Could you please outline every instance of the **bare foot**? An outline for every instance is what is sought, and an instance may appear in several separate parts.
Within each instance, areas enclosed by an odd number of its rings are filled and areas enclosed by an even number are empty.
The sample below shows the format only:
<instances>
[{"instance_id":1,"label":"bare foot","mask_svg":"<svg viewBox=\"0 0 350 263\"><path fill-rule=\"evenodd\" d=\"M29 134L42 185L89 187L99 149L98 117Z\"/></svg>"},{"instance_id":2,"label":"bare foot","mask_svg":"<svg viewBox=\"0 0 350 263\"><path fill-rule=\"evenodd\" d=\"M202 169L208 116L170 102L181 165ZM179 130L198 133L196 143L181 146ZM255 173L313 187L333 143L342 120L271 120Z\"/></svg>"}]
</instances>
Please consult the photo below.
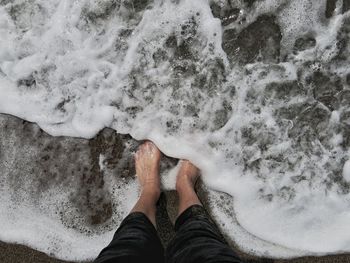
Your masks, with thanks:
<instances>
[{"instance_id":1,"label":"bare foot","mask_svg":"<svg viewBox=\"0 0 350 263\"><path fill-rule=\"evenodd\" d=\"M135 155L135 160L136 174L138 178L141 188L141 194L137 202L131 212L142 212L147 216L154 226L156 226L156 204L159 198L160 194L160 184L159 169L161 154L158 148L150 141L146 141L140 146Z\"/></svg>"},{"instance_id":2,"label":"bare foot","mask_svg":"<svg viewBox=\"0 0 350 263\"><path fill-rule=\"evenodd\" d=\"M181 166L177 176L176 186L176 190L181 192L181 191L189 189L193 189L193 190L200 173L199 174L199 169L190 162L191 161L186 160L182 160L181 162Z\"/></svg>"},{"instance_id":3,"label":"bare foot","mask_svg":"<svg viewBox=\"0 0 350 263\"><path fill-rule=\"evenodd\" d=\"M190 162L186 160L182 161L180 169L177 176L176 187L179 196L179 200L178 215L182 214L186 209L194 205L202 205L195 191L194 187L197 180L200 174L199 169Z\"/></svg>"},{"instance_id":4,"label":"bare foot","mask_svg":"<svg viewBox=\"0 0 350 263\"><path fill-rule=\"evenodd\" d=\"M150 141L146 141L140 146L135 155L135 160L136 174L140 183L141 189L141 195L144 194L151 195L158 200L160 193L160 185L159 168L161 153L157 147Z\"/></svg>"}]
</instances>

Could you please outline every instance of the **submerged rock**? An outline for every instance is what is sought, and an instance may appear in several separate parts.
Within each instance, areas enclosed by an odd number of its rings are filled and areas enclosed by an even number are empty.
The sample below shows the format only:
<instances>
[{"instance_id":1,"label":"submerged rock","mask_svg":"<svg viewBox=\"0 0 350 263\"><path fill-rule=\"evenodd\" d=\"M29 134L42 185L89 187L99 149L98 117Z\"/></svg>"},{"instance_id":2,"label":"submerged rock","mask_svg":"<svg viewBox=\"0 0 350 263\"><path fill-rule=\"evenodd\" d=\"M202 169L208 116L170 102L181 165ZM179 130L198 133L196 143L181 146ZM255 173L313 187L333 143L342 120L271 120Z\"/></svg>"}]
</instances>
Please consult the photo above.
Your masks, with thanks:
<instances>
[{"instance_id":1,"label":"submerged rock","mask_svg":"<svg viewBox=\"0 0 350 263\"><path fill-rule=\"evenodd\" d=\"M277 83L273 82L268 84L265 89L265 96L275 99L287 101L294 97L301 96L305 96L307 92L306 91L302 84L296 81L290 81L292 82L287 82Z\"/></svg>"},{"instance_id":2,"label":"submerged rock","mask_svg":"<svg viewBox=\"0 0 350 263\"><path fill-rule=\"evenodd\" d=\"M325 14L326 18L330 18L333 14L335 10L336 6L337 0L327 0L326 5L326 9Z\"/></svg>"},{"instance_id":3,"label":"submerged rock","mask_svg":"<svg viewBox=\"0 0 350 263\"><path fill-rule=\"evenodd\" d=\"M297 39L296 40L294 46L294 52L301 51L312 48L316 46L316 41L314 37L305 35L307 36L303 36Z\"/></svg>"},{"instance_id":4,"label":"submerged rock","mask_svg":"<svg viewBox=\"0 0 350 263\"><path fill-rule=\"evenodd\" d=\"M349 86L350 84L350 72L349 74L347 74L346 78L346 82Z\"/></svg>"},{"instance_id":5,"label":"submerged rock","mask_svg":"<svg viewBox=\"0 0 350 263\"><path fill-rule=\"evenodd\" d=\"M337 93L342 90L342 88L341 81L339 77L332 77L332 80L329 76L319 71L315 71L317 72L314 72L310 80L313 86L313 94L315 99L322 103L331 110L338 108L338 101L336 97Z\"/></svg>"},{"instance_id":6,"label":"submerged rock","mask_svg":"<svg viewBox=\"0 0 350 263\"><path fill-rule=\"evenodd\" d=\"M279 25L275 22L275 18L272 16L265 15L258 17L258 19L240 32L238 33L233 29L224 30L222 47L232 62L238 62L242 64L252 63L256 61L261 61L267 63L279 62L280 58L280 44L282 36Z\"/></svg>"},{"instance_id":7,"label":"submerged rock","mask_svg":"<svg viewBox=\"0 0 350 263\"><path fill-rule=\"evenodd\" d=\"M232 6L230 2L228 5L221 6L218 4L212 1L211 6L210 6L214 17L216 17L220 19L223 26L226 26L236 21L239 15L240 11L240 9L233 6Z\"/></svg>"},{"instance_id":8,"label":"submerged rock","mask_svg":"<svg viewBox=\"0 0 350 263\"><path fill-rule=\"evenodd\" d=\"M350 11L350 1L348 0L343 0L342 13L344 13L348 11L349 9Z\"/></svg>"},{"instance_id":9,"label":"submerged rock","mask_svg":"<svg viewBox=\"0 0 350 263\"><path fill-rule=\"evenodd\" d=\"M338 51L336 57L337 60L343 60L345 61L349 59L350 55L350 18L346 18L343 23L337 35L337 47Z\"/></svg>"}]
</instances>

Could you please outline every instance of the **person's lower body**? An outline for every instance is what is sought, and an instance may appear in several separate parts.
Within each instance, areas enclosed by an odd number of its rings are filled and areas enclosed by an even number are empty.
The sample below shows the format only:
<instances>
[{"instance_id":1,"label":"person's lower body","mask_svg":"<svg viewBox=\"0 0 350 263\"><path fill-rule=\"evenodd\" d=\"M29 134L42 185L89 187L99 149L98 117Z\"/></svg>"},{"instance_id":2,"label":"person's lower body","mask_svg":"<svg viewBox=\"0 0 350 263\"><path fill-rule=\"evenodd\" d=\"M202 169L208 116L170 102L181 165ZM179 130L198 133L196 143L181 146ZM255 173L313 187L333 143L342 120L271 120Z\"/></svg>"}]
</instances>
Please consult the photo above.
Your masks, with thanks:
<instances>
[{"instance_id":1,"label":"person's lower body","mask_svg":"<svg viewBox=\"0 0 350 263\"><path fill-rule=\"evenodd\" d=\"M234 262L242 262L227 244L221 235L217 227L211 220L204 209L201 205L193 205L186 209L177 219L175 225L176 235L168 246L164 258L164 250L155 228L152 223L145 214L138 212L131 213L125 218L114 236L112 241L100 254L94 263L109 263L113 262L118 263L150 262L187 263Z\"/></svg>"},{"instance_id":2,"label":"person's lower body","mask_svg":"<svg viewBox=\"0 0 350 263\"><path fill-rule=\"evenodd\" d=\"M175 236L168 246L165 253L166 262L171 263L192 263L235 262L242 262L239 258L229 246L224 239L216 225L212 221L205 210L202 205L193 205L186 209L177 219L175 225Z\"/></svg>"},{"instance_id":3,"label":"person's lower body","mask_svg":"<svg viewBox=\"0 0 350 263\"><path fill-rule=\"evenodd\" d=\"M116 232L111 243L102 251L94 262L96 263L153 262L186 263L229 262L242 262L227 244L216 226L212 221L201 204L194 189L195 183L199 175L199 170L187 160L183 162L177 177L176 188L179 195L179 215L175 224L175 236L168 246L165 252L157 233L155 223L156 204L160 193L159 165L160 159L160 153L157 147L151 142L145 142L139 149L135 156L136 172L140 182L141 188L141 196L129 215L125 218Z\"/></svg>"},{"instance_id":4,"label":"person's lower body","mask_svg":"<svg viewBox=\"0 0 350 263\"><path fill-rule=\"evenodd\" d=\"M155 227L145 214L140 212L132 212L122 222L115 234L110 244L105 248L101 252L94 262L95 263L129 263L146 262L144 263L153 262L164 262L164 249L159 238Z\"/></svg>"}]
</instances>

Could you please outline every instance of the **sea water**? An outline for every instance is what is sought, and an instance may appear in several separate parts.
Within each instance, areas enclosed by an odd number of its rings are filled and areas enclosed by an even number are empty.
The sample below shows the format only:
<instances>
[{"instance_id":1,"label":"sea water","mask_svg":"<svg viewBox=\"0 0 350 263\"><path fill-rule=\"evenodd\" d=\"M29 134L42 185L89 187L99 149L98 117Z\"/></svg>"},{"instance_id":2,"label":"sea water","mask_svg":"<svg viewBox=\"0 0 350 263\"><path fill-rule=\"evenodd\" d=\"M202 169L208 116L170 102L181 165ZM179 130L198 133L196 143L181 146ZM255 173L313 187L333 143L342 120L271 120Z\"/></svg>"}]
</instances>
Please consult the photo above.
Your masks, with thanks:
<instances>
[{"instance_id":1,"label":"sea water","mask_svg":"<svg viewBox=\"0 0 350 263\"><path fill-rule=\"evenodd\" d=\"M168 156L189 159L202 170L203 180L210 189L232 195L232 202L223 210L213 207L216 219L224 223L224 232L244 250L254 254L275 257L286 257L346 252L350 252L350 163L349 159L350 129L350 5L348 0L211 0L0 0L0 112L10 114L38 124L43 130L52 135L91 138L106 126L124 134L129 134L137 140L150 139ZM0 238L5 241L22 242L58 257L68 259L91 259L112 235L113 229L88 236L66 227L24 204L20 210L13 210L11 199L2 184L0 222L7 227L0 231ZM60 198L47 197L47 207ZM25 222L24 218L38 218L36 223ZM126 214L132 204L131 200L124 208ZM43 222L47 230L37 232ZM128 195L125 189L116 194Z\"/></svg>"}]
</instances>

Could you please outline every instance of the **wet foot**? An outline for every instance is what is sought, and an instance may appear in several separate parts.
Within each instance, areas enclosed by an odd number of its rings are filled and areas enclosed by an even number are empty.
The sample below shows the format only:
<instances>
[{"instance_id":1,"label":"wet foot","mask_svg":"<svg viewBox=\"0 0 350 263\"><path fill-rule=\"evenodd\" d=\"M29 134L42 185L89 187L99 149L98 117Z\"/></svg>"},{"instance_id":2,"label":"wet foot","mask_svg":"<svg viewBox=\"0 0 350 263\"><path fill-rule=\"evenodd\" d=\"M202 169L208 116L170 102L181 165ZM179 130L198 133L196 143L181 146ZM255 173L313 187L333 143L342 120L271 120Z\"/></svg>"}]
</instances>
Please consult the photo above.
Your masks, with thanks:
<instances>
[{"instance_id":1,"label":"wet foot","mask_svg":"<svg viewBox=\"0 0 350 263\"><path fill-rule=\"evenodd\" d=\"M188 191L189 189L194 190L195 185L200 174L199 169L195 166L189 161L185 160L181 160L181 166L177 176L176 186L176 190L180 193L184 191Z\"/></svg>"},{"instance_id":2,"label":"wet foot","mask_svg":"<svg viewBox=\"0 0 350 263\"><path fill-rule=\"evenodd\" d=\"M202 205L194 189L195 185L200 173L198 168L188 161L182 161L180 169L177 176L176 187L179 196L179 200L178 215L180 215L188 208L194 205Z\"/></svg>"},{"instance_id":3,"label":"wet foot","mask_svg":"<svg viewBox=\"0 0 350 263\"><path fill-rule=\"evenodd\" d=\"M135 155L135 162L136 174L138 178L141 188L141 195L145 195L151 198L155 199L156 202L159 198L160 192L160 186L159 167L160 163L161 153L157 147L150 141L146 141L140 146Z\"/></svg>"}]
</instances>

